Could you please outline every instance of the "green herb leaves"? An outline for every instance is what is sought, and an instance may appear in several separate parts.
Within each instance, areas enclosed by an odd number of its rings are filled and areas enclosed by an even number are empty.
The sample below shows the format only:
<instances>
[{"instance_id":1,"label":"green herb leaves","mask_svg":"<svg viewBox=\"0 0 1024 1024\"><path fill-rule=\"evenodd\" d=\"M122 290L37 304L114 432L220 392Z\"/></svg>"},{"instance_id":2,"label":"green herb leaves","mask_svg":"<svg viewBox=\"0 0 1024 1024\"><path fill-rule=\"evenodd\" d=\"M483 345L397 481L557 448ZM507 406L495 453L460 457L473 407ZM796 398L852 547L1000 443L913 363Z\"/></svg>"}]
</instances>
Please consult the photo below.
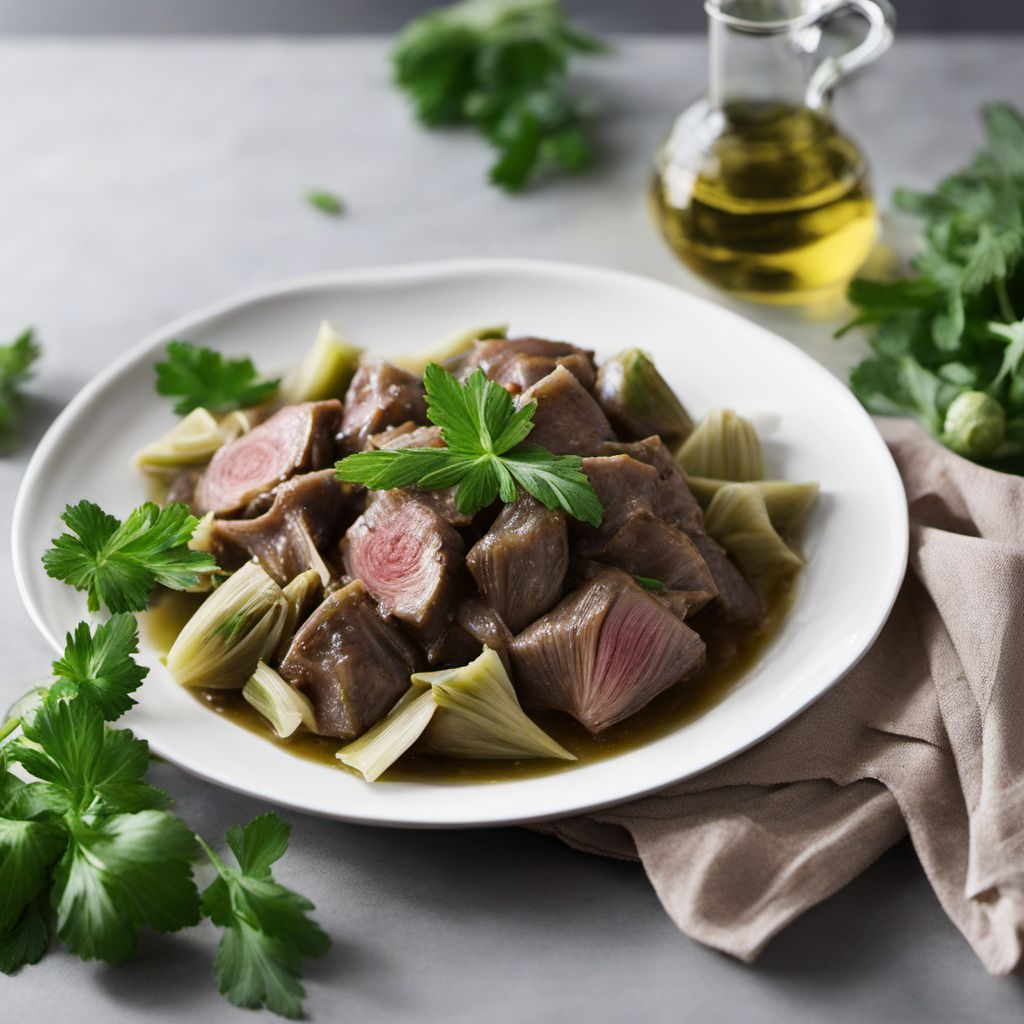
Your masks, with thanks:
<instances>
[{"instance_id":1,"label":"green herb leaves","mask_svg":"<svg viewBox=\"0 0 1024 1024\"><path fill-rule=\"evenodd\" d=\"M1019 470L1024 468L1024 312L1024 118L1007 104L992 104L983 110L987 144L966 169L945 179L933 193L897 191L895 205L925 219L924 248L912 263L916 276L888 283L859 280L852 283L848 297L860 310L853 325L869 325L874 356L858 365L851 374L851 387L869 410L882 414L911 414L943 441L964 454ZM955 401L966 394L977 396L959 404L949 419Z\"/></svg>"},{"instance_id":2,"label":"green herb leaves","mask_svg":"<svg viewBox=\"0 0 1024 1024\"><path fill-rule=\"evenodd\" d=\"M136 703L130 694L140 685L149 670L138 666L133 657L138 647L138 627L132 615L118 614L91 632L87 623L81 621L67 637L64 656L52 665L57 680L49 691L50 699L83 695L99 710L106 721L114 721Z\"/></svg>"},{"instance_id":3,"label":"green herb leaves","mask_svg":"<svg viewBox=\"0 0 1024 1024\"><path fill-rule=\"evenodd\" d=\"M397 83L412 99L418 119L430 126L468 122L475 124L498 152L490 173L491 182L509 191L521 190L536 173L547 167L577 172L590 162L590 149L584 132L585 106L565 93L563 82L571 55L605 53L605 44L571 26L557 0L466 0L428 12L410 23L398 38L393 55Z\"/></svg>"},{"instance_id":4,"label":"green herb leaves","mask_svg":"<svg viewBox=\"0 0 1024 1024\"><path fill-rule=\"evenodd\" d=\"M69 637L64 657L53 666L61 679L19 720L23 734L0 748L0 971L9 975L43 957L50 942L51 919L65 948L84 959L124 960L136 951L140 927L169 932L197 923L202 911L226 929L216 959L215 972L219 988L236 1006L265 1006L285 1016L300 1017L304 992L299 979L304 959L325 953L330 940L306 914L313 908L306 899L272 880L270 868L287 850L289 827L275 814L262 815L244 829L230 828L227 838L240 866L231 869L168 808L168 795L144 781L149 764L149 746L126 730L110 729L103 720L125 704L145 673L130 657L138 641L134 619L123 614L91 633L83 623ZM200 898L192 874L201 845L220 875ZM34 779L27 784L6 770L15 761Z\"/></svg>"},{"instance_id":5,"label":"green herb leaves","mask_svg":"<svg viewBox=\"0 0 1024 1024\"><path fill-rule=\"evenodd\" d=\"M41 349L35 341L33 329L28 328L13 342L0 346L0 432L8 430L13 423L21 398L21 389L31 376L35 364L41 353Z\"/></svg>"},{"instance_id":6,"label":"green herb leaves","mask_svg":"<svg viewBox=\"0 0 1024 1024\"><path fill-rule=\"evenodd\" d=\"M604 512L591 484L581 470L582 461L578 456L555 455L540 446L523 443L532 428L536 403L527 403L517 410L509 393L477 369L461 384L438 364L430 363L424 374L428 416L441 430L446 447L429 449L411 448L363 452L345 458L337 464L337 476L344 481L361 483L372 489L389 489L414 485L428 490L456 486L456 505L462 513L473 514L499 497L506 503L516 500L518 485L550 508L562 508L571 516L597 526Z\"/></svg>"},{"instance_id":7,"label":"green herb leaves","mask_svg":"<svg viewBox=\"0 0 1024 1024\"><path fill-rule=\"evenodd\" d=\"M342 199L335 193L321 189L310 189L305 194L305 199L310 206L329 216L340 216L344 211L345 205Z\"/></svg>"},{"instance_id":8,"label":"green herb leaves","mask_svg":"<svg viewBox=\"0 0 1024 1024\"><path fill-rule=\"evenodd\" d=\"M183 341L175 340L168 343L166 360L156 364L156 390L161 395L178 399L173 410L180 415L185 415L201 406L212 413L221 413L244 407L258 405L272 397L278 388L279 380L261 378L250 358L227 359L218 352Z\"/></svg>"},{"instance_id":9,"label":"green herb leaves","mask_svg":"<svg viewBox=\"0 0 1024 1024\"><path fill-rule=\"evenodd\" d=\"M47 574L87 593L89 610L96 611L102 604L114 612L142 611L154 586L159 583L172 589L183 590L197 585L200 574L215 571L218 567L211 555L188 548L188 543L199 522L182 503L172 503L161 510L155 503L146 503L132 511L123 523L88 500L67 507L61 517L72 533L60 534L42 557Z\"/></svg>"},{"instance_id":10,"label":"green herb leaves","mask_svg":"<svg viewBox=\"0 0 1024 1024\"><path fill-rule=\"evenodd\" d=\"M314 907L307 899L274 881L270 867L286 852L290 828L278 815L270 813L257 817L243 828L233 827L227 832L227 842L238 862L238 868L228 866L210 847L202 844L219 875L202 896L203 911L225 930L216 956L215 973L219 989L233 1004L245 1007L265 1005L274 1012L289 1019L301 1016L304 990L299 979L304 959L325 954L331 940L307 914Z\"/></svg>"}]
</instances>

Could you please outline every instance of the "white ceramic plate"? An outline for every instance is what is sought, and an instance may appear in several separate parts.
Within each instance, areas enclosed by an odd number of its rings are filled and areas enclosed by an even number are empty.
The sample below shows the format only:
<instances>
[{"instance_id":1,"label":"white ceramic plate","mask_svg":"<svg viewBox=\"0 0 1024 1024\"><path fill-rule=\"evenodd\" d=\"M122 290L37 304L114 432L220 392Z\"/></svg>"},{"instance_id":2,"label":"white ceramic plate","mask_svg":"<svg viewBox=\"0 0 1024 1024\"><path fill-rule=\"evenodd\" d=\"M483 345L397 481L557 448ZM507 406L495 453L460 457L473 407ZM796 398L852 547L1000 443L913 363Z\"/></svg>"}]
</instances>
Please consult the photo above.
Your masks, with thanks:
<instances>
[{"instance_id":1,"label":"white ceramic plate","mask_svg":"<svg viewBox=\"0 0 1024 1024\"><path fill-rule=\"evenodd\" d=\"M515 333L570 339L606 355L633 344L648 349L694 415L724 404L754 417L764 437L771 476L822 482L822 496L805 526L802 542L808 561L794 606L763 658L722 701L694 722L628 753L542 777L488 784L367 783L328 766L296 758L205 708L175 685L152 651L141 652L150 673L126 722L162 756L201 777L282 805L346 820L393 825L442 827L523 822L573 814L647 793L720 763L771 733L827 691L865 653L890 611L904 572L908 534L904 491L893 463L871 420L843 385L794 346L750 322L675 288L640 277L571 265L512 260L477 260L346 271L287 283L190 315L148 338L98 375L58 417L33 456L15 506L12 550L17 582L34 621L55 649L86 610L82 596L45 576L39 557L60 527L58 516L66 504L86 497L122 516L146 494L129 461L134 451L173 425L170 403L153 392L153 365L168 338L185 338L233 354L249 354L268 372L293 364L305 353L323 317L341 326L355 342L383 353L414 348L470 324L509 320Z\"/></svg>"}]
</instances>

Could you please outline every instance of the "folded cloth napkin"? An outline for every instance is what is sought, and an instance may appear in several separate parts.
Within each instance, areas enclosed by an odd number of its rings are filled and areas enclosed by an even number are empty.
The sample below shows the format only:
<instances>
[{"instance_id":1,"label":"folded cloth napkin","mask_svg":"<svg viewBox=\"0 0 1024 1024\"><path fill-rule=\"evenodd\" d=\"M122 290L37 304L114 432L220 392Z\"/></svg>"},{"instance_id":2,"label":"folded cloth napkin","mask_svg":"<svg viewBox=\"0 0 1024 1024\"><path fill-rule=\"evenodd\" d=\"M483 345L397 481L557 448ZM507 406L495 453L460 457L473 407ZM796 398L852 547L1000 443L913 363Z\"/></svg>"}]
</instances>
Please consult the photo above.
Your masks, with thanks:
<instances>
[{"instance_id":1,"label":"folded cloth napkin","mask_svg":"<svg viewBox=\"0 0 1024 1024\"><path fill-rule=\"evenodd\" d=\"M655 795L586 816L550 823L541 827L584 851L641 860L666 910L684 933L749 962L782 926L850 881L908 831L938 899L991 973L1006 974L1021 960L1024 907L1024 479L987 470L955 456L907 421L883 420L879 423L907 489L911 525L909 569L890 620L863 661L821 700L771 737L720 767Z\"/></svg>"}]
</instances>

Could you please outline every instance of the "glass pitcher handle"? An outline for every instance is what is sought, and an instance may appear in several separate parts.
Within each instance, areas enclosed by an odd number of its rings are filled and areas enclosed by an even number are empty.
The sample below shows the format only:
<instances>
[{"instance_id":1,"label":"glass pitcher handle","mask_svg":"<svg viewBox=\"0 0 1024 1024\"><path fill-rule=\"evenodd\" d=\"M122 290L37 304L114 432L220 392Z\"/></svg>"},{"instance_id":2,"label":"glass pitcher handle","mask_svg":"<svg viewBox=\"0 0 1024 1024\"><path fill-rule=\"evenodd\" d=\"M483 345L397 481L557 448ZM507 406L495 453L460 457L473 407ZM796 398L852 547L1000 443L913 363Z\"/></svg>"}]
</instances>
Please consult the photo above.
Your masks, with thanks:
<instances>
[{"instance_id":1,"label":"glass pitcher handle","mask_svg":"<svg viewBox=\"0 0 1024 1024\"><path fill-rule=\"evenodd\" d=\"M827 58L814 70L809 81L806 95L807 105L817 110L826 101L829 94L839 81L855 70L872 62L884 53L892 45L895 23L895 13L888 0L837 0L825 7L814 21L815 29L819 29L828 21L841 14L857 14L868 22L868 31L862 42L847 52Z\"/></svg>"}]
</instances>

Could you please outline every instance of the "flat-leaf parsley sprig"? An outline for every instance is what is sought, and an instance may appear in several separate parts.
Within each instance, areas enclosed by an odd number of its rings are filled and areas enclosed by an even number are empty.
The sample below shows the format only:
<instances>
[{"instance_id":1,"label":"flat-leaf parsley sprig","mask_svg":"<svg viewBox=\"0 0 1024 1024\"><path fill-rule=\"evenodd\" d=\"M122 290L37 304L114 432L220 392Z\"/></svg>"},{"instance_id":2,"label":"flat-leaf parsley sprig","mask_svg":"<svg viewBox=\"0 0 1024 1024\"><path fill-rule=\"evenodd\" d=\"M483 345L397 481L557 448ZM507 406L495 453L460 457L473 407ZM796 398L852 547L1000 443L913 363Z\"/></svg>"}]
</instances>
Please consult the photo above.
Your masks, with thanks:
<instances>
[{"instance_id":1,"label":"flat-leaf parsley sprig","mask_svg":"<svg viewBox=\"0 0 1024 1024\"><path fill-rule=\"evenodd\" d=\"M68 951L83 958L119 962L136 952L140 927L169 932L198 923L203 914L225 929L214 970L219 990L237 1006L264 1006L286 1017L302 1014L301 969L305 959L325 953L330 940L308 916L312 903L273 880L269 867L287 851L288 825L275 814L264 814L244 828L230 828L227 839L238 859L239 869L230 868L169 809L170 796L144 780L150 761L148 745L128 731L106 725L134 702L131 695L147 672L133 660L139 642L135 617L121 614L92 630L84 622L68 635L64 655L52 665L56 681L48 688L38 688L16 704L16 713L0 729L0 972L12 974L44 957L54 931ZM200 898L193 876L194 863L204 849L219 876ZM32 779L26 782L8 770L15 763Z\"/></svg>"},{"instance_id":2,"label":"flat-leaf parsley sprig","mask_svg":"<svg viewBox=\"0 0 1024 1024\"><path fill-rule=\"evenodd\" d=\"M188 544L198 523L185 504L173 503L161 509L155 503L147 502L133 510L123 523L92 502L82 501L66 508L60 517L72 532L60 534L42 557L47 574L87 593L89 611L96 611L103 605L113 612L143 611L153 587L160 583L171 589L184 590L196 586L202 574L217 571L218 567L211 554L191 549Z\"/></svg>"},{"instance_id":3,"label":"flat-leaf parsley sprig","mask_svg":"<svg viewBox=\"0 0 1024 1024\"><path fill-rule=\"evenodd\" d=\"M550 509L561 508L573 517L597 527L603 518L603 508L587 476L581 471L582 458L571 455L557 455L540 446L524 442L532 429L536 403L530 401L517 409L509 392L477 369L461 384L438 364L430 363L424 374L428 418L440 428L446 448L411 448L361 452L337 462L336 472L340 480L364 485L372 489L390 489L415 485L428 491L454 486L457 508L465 514L472 514L499 498L508 504L517 498L517 484Z\"/></svg>"},{"instance_id":4,"label":"flat-leaf parsley sprig","mask_svg":"<svg viewBox=\"0 0 1024 1024\"><path fill-rule=\"evenodd\" d=\"M213 413L224 413L240 408L258 405L270 399L277 391L281 380L262 378L249 357L227 359L216 351L181 340L168 342L165 360L156 364L156 390L160 395L178 398L173 410L180 415L186 415L200 406Z\"/></svg>"}]
</instances>

